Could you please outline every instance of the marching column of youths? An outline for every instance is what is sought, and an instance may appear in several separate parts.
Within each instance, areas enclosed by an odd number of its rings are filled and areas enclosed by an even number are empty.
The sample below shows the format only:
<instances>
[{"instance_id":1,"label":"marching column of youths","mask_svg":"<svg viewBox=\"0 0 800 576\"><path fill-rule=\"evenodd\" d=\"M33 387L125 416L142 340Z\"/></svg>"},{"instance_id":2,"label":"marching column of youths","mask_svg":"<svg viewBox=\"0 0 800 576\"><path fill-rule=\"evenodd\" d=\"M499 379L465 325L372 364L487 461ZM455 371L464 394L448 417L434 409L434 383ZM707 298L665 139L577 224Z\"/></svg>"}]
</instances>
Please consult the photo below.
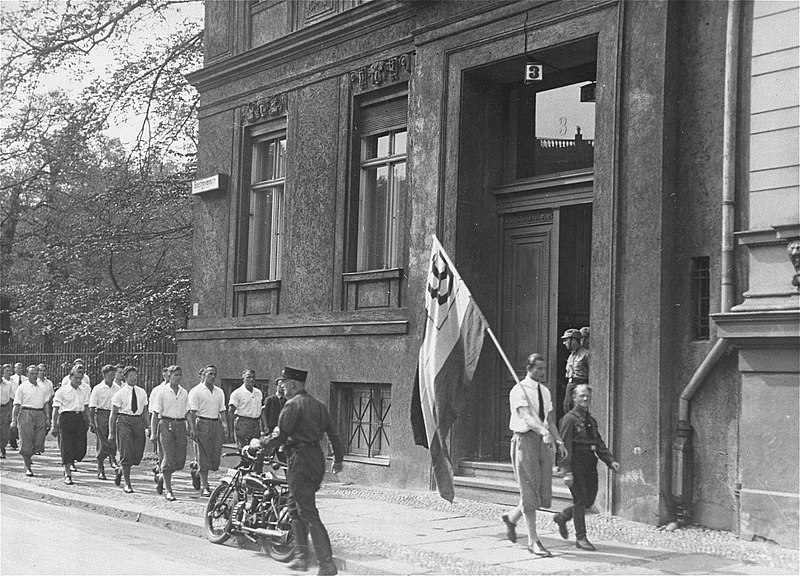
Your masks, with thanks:
<instances>
[{"instance_id":1,"label":"marching column of youths","mask_svg":"<svg viewBox=\"0 0 800 576\"><path fill-rule=\"evenodd\" d=\"M58 440L65 485L74 485L72 474L87 454L87 432L92 432L96 439L97 479L108 480L107 465L114 471L111 479L127 493L133 492L130 476L131 467L141 464L148 437L157 456L154 478L157 492L170 501L176 500L172 487L172 475L185 469L188 442L194 442L198 460L201 495L210 496L208 473L219 469L223 443L231 432L239 449L258 439L275 431L280 413L287 401L283 380L278 379L275 394L265 398L255 383L255 370L247 369L242 372L242 385L233 391L226 407L223 390L215 384L218 369L212 364L199 370L200 383L189 392L181 386L182 370L178 365L162 369L163 381L152 389L149 396L140 384L137 368L120 364L102 366L102 380L92 387L82 359L78 358L57 386L48 378L46 364L32 365L25 369L22 363L3 365L0 381L0 458L5 459L9 448L23 456L26 476L35 476L33 456L43 454L47 432Z\"/></svg>"}]
</instances>

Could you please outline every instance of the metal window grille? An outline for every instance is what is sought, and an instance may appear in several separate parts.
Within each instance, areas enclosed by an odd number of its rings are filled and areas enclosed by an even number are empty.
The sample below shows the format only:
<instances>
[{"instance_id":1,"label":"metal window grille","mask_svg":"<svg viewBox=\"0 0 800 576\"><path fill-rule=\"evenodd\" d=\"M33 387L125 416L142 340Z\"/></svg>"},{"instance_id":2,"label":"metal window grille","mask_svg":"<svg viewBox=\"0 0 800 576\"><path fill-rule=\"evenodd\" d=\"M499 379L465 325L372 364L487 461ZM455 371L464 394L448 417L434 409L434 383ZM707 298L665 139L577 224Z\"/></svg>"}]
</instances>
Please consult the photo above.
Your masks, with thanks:
<instances>
[{"instance_id":1,"label":"metal window grille","mask_svg":"<svg viewBox=\"0 0 800 576\"><path fill-rule=\"evenodd\" d=\"M390 453L389 431L391 426L390 416L391 408L391 387L387 384L338 384L342 432L344 436L346 454L372 458L379 457L388 457Z\"/></svg>"},{"instance_id":2,"label":"metal window grille","mask_svg":"<svg viewBox=\"0 0 800 576\"><path fill-rule=\"evenodd\" d=\"M703 257L697 257L692 259L692 303L693 325L693 336L695 340L704 340L710 337L709 321L710 301L710 258L705 256Z\"/></svg>"}]
</instances>

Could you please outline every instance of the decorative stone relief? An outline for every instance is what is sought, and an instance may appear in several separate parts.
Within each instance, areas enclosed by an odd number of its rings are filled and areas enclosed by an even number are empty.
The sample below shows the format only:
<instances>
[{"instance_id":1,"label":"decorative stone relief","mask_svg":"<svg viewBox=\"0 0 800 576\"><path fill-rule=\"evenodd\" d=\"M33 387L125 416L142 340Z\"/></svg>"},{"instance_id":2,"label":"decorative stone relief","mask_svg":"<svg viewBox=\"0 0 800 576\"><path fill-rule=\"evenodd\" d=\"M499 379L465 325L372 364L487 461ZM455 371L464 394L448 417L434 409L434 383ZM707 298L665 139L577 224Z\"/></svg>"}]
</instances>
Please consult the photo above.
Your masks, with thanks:
<instances>
[{"instance_id":1,"label":"decorative stone relief","mask_svg":"<svg viewBox=\"0 0 800 576\"><path fill-rule=\"evenodd\" d=\"M306 0L305 7L305 17L306 21L314 20L328 13L335 13L335 5L333 0Z\"/></svg>"},{"instance_id":2,"label":"decorative stone relief","mask_svg":"<svg viewBox=\"0 0 800 576\"><path fill-rule=\"evenodd\" d=\"M794 267L795 271L792 281L793 286L800 291L800 238L792 238L787 245L787 250L791 261Z\"/></svg>"},{"instance_id":3,"label":"decorative stone relief","mask_svg":"<svg viewBox=\"0 0 800 576\"><path fill-rule=\"evenodd\" d=\"M547 209L543 210L539 210L510 214L506 218L505 226L512 227L536 224L542 224L551 223L553 220L553 213L551 209Z\"/></svg>"},{"instance_id":4,"label":"decorative stone relief","mask_svg":"<svg viewBox=\"0 0 800 576\"><path fill-rule=\"evenodd\" d=\"M407 53L374 62L368 65L349 72L350 83L359 91L374 88L408 79L410 75L412 67L412 53Z\"/></svg>"},{"instance_id":5,"label":"decorative stone relief","mask_svg":"<svg viewBox=\"0 0 800 576\"><path fill-rule=\"evenodd\" d=\"M261 120L286 114L287 102L286 94L280 94L271 97L260 99L249 103L243 108L244 122L248 124Z\"/></svg>"}]
</instances>

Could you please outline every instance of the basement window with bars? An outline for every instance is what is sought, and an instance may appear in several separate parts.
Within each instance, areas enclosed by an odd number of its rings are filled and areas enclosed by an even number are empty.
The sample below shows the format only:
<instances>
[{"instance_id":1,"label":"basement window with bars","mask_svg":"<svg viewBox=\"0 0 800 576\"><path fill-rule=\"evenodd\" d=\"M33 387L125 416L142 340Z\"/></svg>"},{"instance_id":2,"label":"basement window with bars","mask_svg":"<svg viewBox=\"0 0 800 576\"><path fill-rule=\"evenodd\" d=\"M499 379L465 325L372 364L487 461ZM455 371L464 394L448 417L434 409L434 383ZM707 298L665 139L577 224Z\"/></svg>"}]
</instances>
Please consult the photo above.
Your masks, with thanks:
<instances>
[{"instance_id":1,"label":"basement window with bars","mask_svg":"<svg viewBox=\"0 0 800 576\"><path fill-rule=\"evenodd\" d=\"M371 459L387 461L390 454L391 402L391 384L357 383L335 383L332 396L333 412L337 414L341 439L344 445L346 455L351 459Z\"/></svg>"},{"instance_id":2,"label":"basement window with bars","mask_svg":"<svg viewBox=\"0 0 800 576\"><path fill-rule=\"evenodd\" d=\"M710 258L706 256L692 258L692 272L691 270L692 295L693 338L696 340L707 340L710 336L709 320L710 304Z\"/></svg>"}]
</instances>

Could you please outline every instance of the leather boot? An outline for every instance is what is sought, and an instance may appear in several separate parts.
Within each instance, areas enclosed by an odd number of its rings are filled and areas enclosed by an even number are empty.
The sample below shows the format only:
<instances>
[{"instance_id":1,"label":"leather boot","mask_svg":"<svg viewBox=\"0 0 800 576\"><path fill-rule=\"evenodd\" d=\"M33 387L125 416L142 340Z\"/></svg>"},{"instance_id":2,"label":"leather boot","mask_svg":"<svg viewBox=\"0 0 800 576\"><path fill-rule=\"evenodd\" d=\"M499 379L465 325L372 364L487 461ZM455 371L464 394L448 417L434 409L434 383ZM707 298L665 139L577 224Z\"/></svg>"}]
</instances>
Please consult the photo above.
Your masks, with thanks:
<instances>
[{"instance_id":1,"label":"leather boot","mask_svg":"<svg viewBox=\"0 0 800 576\"><path fill-rule=\"evenodd\" d=\"M308 542L308 528L298 519L292 520L293 546L294 551L292 560L287 565L289 569L304 572L308 570L308 560L307 556Z\"/></svg>"},{"instance_id":2,"label":"leather boot","mask_svg":"<svg viewBox=\"0 0 800 576\"><path fill-rule=\"evenodd\" d=\"M338 574L338 571L332 557L332 548L327 530L321 522L316 522L309 526L309 530L319 564L318 576L334 576Z\"/></svg>"}]
</instances>

